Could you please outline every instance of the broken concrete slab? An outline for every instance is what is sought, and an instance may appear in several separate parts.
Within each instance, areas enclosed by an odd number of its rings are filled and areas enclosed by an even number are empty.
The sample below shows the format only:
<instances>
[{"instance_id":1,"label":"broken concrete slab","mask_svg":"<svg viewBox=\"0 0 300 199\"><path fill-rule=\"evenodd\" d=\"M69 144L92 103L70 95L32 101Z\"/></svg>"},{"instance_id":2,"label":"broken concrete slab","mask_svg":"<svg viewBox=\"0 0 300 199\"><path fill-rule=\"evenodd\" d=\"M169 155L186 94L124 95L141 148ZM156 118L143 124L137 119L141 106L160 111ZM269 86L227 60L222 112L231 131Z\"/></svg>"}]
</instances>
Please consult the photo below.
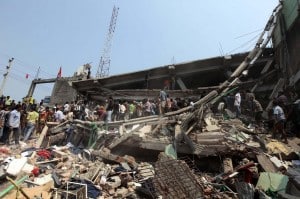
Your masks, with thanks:
<instances>
[{"instance_id":1,"label":"broken concrete slab","mask_svg":"<svg viewBox=\"0 0 300 199\"><path fill-rule=\"evenodd\" d=\"M271 172L275 173L279 171L274 165L270 159L269 157L268 157L264 154L259 154L256 156L259 163L261 165L265 172Z\"/></svg>"}]
</instances>

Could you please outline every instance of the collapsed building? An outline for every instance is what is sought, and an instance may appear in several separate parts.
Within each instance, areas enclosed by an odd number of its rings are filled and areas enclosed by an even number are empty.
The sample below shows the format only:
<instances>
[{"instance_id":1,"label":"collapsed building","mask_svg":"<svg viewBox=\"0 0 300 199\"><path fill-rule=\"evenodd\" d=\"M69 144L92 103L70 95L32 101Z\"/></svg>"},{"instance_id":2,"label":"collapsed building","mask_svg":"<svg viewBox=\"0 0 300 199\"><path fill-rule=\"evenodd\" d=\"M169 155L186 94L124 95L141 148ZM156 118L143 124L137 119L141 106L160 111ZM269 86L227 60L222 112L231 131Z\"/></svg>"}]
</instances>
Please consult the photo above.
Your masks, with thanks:
<instances>
[{"instance_id":1,"label":"collapsed building","mask_svg":"<svg viewBox=\"0 0 300 199\"><path fill-rule=\"evenodd\" d=\"M179 110L163 114L118 121L108 123L104 121L85 121L77 120L60 123L49 123L45 126L38 139L24 146L27 150L20 151L22 158L8 158L13 153L12 149L2 148L3 176L13 184L0 192L0 197L15 197L18 191L20 197L31 198L35 197L46 198L98 198L256 198L270 198L275 195L282 198L300 198L299 164L300 139L293 137L286 144L270 137L269 129L256 127L248 117L236 119L229 109L222 112L213 112L212 107L217 105L221 97L239 88L248 89L266 101L265 108L281 89L293 86L298 92L300 60L296 55L300 47L299 39L300 35L299 1L285 0L276 7L265 28L252 51L239 54L165 66L137 72L101 78L63 79L56 80L65 84L64 89L72 86L72 97L79 95L88 101L103 101L110 96L118 99L133 100L140 100L146 97L155 99L166 82L169 87L168 92L172 97L187 98L193 97L197 100L194 104ZM64 103L67 97L60 99L56 98L56 103ZM271 39L274 47L266 47ZM63 90L62 86L56 86L57 90Z\"/></svg>"}]
</instances>

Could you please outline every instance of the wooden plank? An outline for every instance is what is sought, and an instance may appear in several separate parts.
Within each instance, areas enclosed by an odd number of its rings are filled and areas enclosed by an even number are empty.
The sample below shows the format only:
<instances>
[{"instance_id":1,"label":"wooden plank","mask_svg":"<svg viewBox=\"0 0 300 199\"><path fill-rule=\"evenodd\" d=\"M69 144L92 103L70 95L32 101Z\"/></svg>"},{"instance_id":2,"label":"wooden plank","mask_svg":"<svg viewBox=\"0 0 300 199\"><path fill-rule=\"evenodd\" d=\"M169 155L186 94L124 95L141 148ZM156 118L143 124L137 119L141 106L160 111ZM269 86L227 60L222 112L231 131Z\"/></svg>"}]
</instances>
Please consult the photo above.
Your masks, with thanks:
<instances>
[{"instance_id":1,"label":"wooden plank","mask_svg":"<svg viewBox=\"0 0 300 199\"><path fill-rule=\"evenodd\" d=\"M271 161L266 155L262 154L259 154L256 156L259 163L264 170L264 171L269 172L273 172L275 173L279 171L277 169Z\"/></svg>"},{"instance_id":2,"label":"wooden plank","mask_svg":"<svg viewBox=\"0 0 300 199\"><path fill-rule=\"evenodd\" d=\"M55 158L55 159L44 161L34 163L37 165L50 163L57 162L63 160L63 158Z\"/></svg>"},{"instance_id":3,"label":"wooden plank","mask_svg":"<svg viewBox=\"0 0 300 199\"><path fill-rule=\"evenodd\" d=\"M68 120L61 123L57 123L59 124L51 129L51 133L53 133L53 134L61 131L63 129L60 127L64 127L67 123L71 122ZM47 125L51 123L47 122Z\"/></svg>"},{"instance_id":4,"label":"wooden plank","mask_svg":"<svg viewBox=\"0 0 300 199\"><path fill-rule=\"evenodd\" d=\"M48 130L48 126L46 125L45 125L40 135L38 140L37 141L35 146L36 148L40 148L44 138L46 135Z\"/></svg>"},{"instance_id":5,"label":"wooden plank","mask_svg":"<svg viewBox=\"0 0 300 199\"><path fill-rule=\"evenodd\" d=\"M46 125L45 125L40 135L38 140L37 141L35 145L36 148L40 148L45 136L46 136L48 130L48 126ZM36 151L34 151L31 156L30 158L32 161L35 156L36 154Z\"/></svg>"}]
</instances>

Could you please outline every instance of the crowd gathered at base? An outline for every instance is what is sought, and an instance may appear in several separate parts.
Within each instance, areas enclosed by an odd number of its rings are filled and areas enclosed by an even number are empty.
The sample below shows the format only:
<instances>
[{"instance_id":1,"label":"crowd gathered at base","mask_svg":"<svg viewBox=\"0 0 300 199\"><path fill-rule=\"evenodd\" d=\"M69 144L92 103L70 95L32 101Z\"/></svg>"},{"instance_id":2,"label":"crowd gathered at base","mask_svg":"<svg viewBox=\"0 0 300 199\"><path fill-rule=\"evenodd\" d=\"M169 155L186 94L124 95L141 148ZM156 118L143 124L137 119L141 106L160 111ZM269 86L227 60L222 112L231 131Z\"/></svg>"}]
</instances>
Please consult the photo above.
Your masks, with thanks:
<instances>
[{"instance_id":1,"label":"crowd gathered at base","mask_svg":"<svg viewBox=\"0 0 300 199\"><path fill-rule=\"evenodd\" d=\"M47 122L56 122L60 123L67 120L71 121L75 119L91 121L99 121L110 122L154 115L162 115L167 112L175 111L188 106L193 106L198 99L193 98L183 99L170 97L167 93L166 89L160 91L156 100L145 99L140 101L130 100L114 99L111 97L99 104L83 100L68 102L51 106L45 106L43 100L37 104L31 96L25 101L16 102L8 96L4 96L0 97L0 144L14 144L18 145L20 140L25 142L40 133ZM249 121L259 127L267 127L275 138L281 139L287 143L287 133L292 133L299 137L300 131L300 101L296 92L279 92L278 96L272 100L272 106L264 108L251 92L244 90L239 90L223 98L214 111L219 113L226 114L225 109L230 110L234 113L235 118L240 118L244 115L248 116ZM268 112L267 117L263 116L264 111Z\"/></svg>"}]
</instances>

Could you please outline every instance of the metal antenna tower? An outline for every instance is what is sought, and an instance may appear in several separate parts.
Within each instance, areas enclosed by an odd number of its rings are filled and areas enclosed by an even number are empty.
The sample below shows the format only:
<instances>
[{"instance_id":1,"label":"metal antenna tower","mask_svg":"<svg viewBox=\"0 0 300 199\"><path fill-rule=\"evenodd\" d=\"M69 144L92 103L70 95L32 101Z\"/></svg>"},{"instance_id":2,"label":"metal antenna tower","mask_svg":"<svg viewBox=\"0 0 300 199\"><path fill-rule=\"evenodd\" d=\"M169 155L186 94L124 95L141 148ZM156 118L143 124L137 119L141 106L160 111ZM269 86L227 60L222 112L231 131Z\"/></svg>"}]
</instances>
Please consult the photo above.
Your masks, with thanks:
<instances>
[{"instance_id":1,"label":"metal antenna tower","mask_svg":"<svg viewBox=\"0 0 300 199\"><path fill-rule=\"evenodd\" d=\"M111 18L108 32L105 43L102 56L101 56L99 64L96 75L96 78L104 77L109 75L110 61L110 56L111 46L113 34L115 30L117 17L119 8L115 6L114 6Z\"/></svg>"}]
</instances>

